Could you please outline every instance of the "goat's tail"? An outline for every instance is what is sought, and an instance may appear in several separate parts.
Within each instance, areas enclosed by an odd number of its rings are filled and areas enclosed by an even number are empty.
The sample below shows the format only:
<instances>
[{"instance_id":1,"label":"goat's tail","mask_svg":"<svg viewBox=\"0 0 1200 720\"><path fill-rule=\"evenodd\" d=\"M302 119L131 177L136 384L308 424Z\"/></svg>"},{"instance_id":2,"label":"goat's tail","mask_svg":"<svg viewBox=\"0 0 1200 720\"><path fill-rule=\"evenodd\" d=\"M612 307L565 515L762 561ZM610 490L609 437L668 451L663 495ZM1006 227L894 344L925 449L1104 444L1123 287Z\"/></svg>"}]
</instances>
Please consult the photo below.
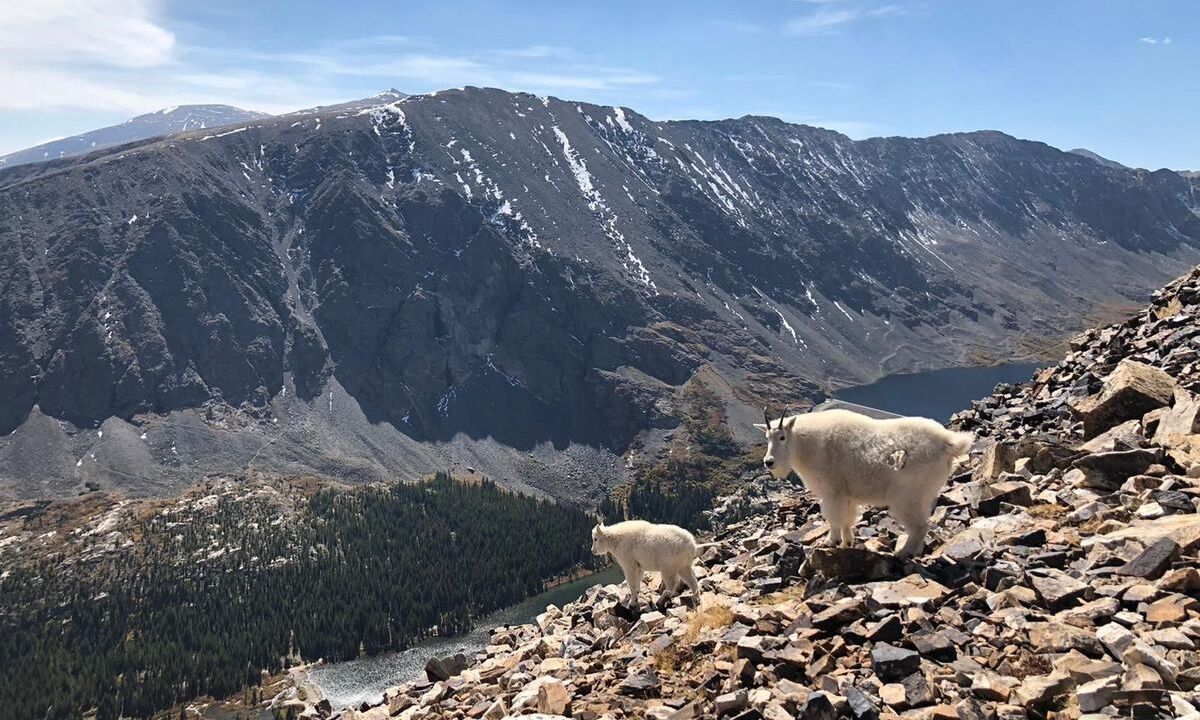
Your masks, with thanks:
<instances>
[{"instance_id":1,"label":"goat's tail","mask_svg":"<svg viewBox=\"0 0 1200 720\"><path fill-rule=\"evenodd\" d=\"M968 454L975 441L975 437L972 433L964 432L947 431L947 445L949 450L953 453L953 457L957 458L962 456Z\"/></svg>"}]
</instances>

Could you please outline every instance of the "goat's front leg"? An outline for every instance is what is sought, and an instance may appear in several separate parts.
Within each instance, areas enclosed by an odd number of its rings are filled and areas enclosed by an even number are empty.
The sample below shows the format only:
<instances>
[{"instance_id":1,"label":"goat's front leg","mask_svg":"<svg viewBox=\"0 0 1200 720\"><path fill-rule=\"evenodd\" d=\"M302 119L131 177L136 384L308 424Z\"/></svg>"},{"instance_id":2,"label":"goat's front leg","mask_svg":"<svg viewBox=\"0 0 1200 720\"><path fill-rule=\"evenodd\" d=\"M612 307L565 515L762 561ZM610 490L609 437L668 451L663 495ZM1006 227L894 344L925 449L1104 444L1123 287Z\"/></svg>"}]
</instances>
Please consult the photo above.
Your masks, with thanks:
<instances>
[{"instance_id":1,"label":"goat's front leg","mask_svg":"<svg viewBox=\"0 0 1200 720\"><path fill-rule=\"evenodd\" d=\"M845 518L842 531L842 535L843 547L853 547L855 543L854 528L858 521L860 508L854 501L846 501Z\"/></svg>"},{"instance_id":2,"label":"goat's front leg","mask_svg":"<svg viewBox=\"0 0 1200 720\"><path fill-rule=\"evenodd\" d=\"M853 526L855 521L856 507L852 501L844 498L832 498L821 502L822 514L830 525L828 543L829 547L849 547L853 545Z\"/></svg>"}]
</instances>

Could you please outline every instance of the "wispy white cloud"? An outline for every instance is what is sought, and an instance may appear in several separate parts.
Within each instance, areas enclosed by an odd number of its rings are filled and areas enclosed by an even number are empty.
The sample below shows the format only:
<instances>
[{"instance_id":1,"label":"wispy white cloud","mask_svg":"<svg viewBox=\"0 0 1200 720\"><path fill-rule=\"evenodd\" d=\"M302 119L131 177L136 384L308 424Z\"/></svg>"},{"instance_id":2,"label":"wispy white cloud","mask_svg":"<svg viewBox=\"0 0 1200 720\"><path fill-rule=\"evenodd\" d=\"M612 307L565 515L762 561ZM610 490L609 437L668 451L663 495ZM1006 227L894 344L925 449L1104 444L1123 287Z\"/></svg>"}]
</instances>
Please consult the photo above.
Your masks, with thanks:
<instances>
[{"instance_id":1,"label":"wispy white cloud","mask_svg":"<svg viewBox=\"0 0 1200 720\"><path fill-rule=\"evenodd\" d=\"M158 21L157 3L152 0L40 0L36 2L7 2L0 4L0 56L7 67L70 62L86 62L105 67L141 68L158 66L168 62L176 43L175 36Z\"/></svg>"},{"instance_id":2,"label":"wispy white cloud","mask_svg":"<svg viewBox=\"0 0 1200 720\"><path fill-rule=\"evenodd\" d=\"M563 47L547 45L456 51L435 46L420 37L387 34L339 40L299 52L267 52L229 46L188 44L177 37L158 0L41 0L28 3L0 2L0 111L46 111L79 110L134 114L183 103L227 103L275 113L344 100L358 91L365 95L391 85L413 93L460 85L489 85L541 93L614 93L622 89L654 86L659 77L630 68L612 67Z\"/></svg>"},{"instance_id":3,"label":"wispy white cloud","mask_svg":"<svg viewBox=\"0 0 1200 720\"><path fill-rule=\"evenodd\" d=\"M794 0L800 3L813 6L812 10L779 23L768 23L745 20L727 20L713 21L713 25L724 31L747 35L772 35L776 34L810 36L837 34L850 25L868 20L915 14L920 11L921 6L892 4L884 5L865 5L849 0Z\"/></svg>"},{"instance_id":4,"label":"wispy white cloud","mask_svg":"<svg viewBox=\"0 0 1200 720\"><path fill-rule=\"evenodd\" d=\"M768 28L761 24L749 21L737 20L731 21L721 21L712 23L717 27L734 33L758 35L770 32Z\"/></svg>"},{"instance_id":5,"label":"wispy white cloud","mask_svg":"<svg viewBox=\"0 0 1200 720\"><path fill-rule=\"evenodd\" d=\"M1172 39L1168 36L1162 38L1158 38L1151 36L1144 36L1139 38L1139 42L1154 45L1162 44L1164 45L1172 43Z\"/></svg>"},{"instance_id":6,"label":"wispy white cloud","mask_svg":"<svg viewBox=\"0 0 1200 720\"><path fill-rule=\"evenodd\" d=\"M866 6L856 5L850 6L839 3L820 3L820 7L809 13L792 18L783 25L783 30L786 34L799 35L823 35L836 33L846 26L867 20L904 15L910 13L910 8L898 5Z\"/></svg>"},{"instance_id":7,"label":"wispy white cloud","mask_svg":"<svg viewBox=\"0 0 1200 720\"><path fill-rule=\"evenodd\" d=\"M499 51L497 54L509 57L528 58L564 57L570 55L571 51L567 48L559 46L543 45L534 45L523 48L519 48Z\"/></svg>"},{"instance_id":8,"label":"wispy white cloud","mask_svg":"<svg viewBox=\"0 0 1200 720\"><path fill-rule=\"evenodd\" d=\"M40 0L34 3L0 2L0 111L96 111L133 114L183 102L228 102L226 93L232 88L242 90L241 96L258 101L259 106L283 104L286 95L307 96L312 91L286 78L269 81L260 74L188 62L188 52L167 25L158 0Z\"/></svg>"}]
</instances>

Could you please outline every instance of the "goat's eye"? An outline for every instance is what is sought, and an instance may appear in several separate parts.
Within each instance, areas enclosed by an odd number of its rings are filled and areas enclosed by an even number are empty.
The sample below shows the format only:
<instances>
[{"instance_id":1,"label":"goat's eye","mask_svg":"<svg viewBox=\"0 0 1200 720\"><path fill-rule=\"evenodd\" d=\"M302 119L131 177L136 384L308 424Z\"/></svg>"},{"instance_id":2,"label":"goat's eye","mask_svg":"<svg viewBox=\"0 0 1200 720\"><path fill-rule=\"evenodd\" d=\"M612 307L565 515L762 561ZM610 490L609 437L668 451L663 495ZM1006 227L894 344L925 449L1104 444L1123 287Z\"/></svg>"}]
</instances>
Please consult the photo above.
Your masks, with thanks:
<instances>
[{"instance_id":1,"label":"goat's eye","mask_svg":"<svg viewBox=\"0 0 1200 720\"><path fill-rule=\"evenodd\" d=\"M776 439L780 442L784 442L787 436L781 435Z\"/></svg>"}]
</instances>

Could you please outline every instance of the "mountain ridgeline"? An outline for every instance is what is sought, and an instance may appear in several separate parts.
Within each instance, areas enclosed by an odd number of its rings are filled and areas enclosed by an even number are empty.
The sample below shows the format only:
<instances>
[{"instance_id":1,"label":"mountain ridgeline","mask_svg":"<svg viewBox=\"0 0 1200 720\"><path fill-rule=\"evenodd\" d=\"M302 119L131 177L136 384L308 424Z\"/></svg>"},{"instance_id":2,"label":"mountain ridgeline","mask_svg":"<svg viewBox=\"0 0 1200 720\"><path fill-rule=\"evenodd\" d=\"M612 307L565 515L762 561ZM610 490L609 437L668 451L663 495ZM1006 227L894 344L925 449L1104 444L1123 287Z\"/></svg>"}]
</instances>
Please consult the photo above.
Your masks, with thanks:
<instances>
[{"instance_id":1,"label":"mountain ridgeline","mask_svg":"<svg viewBox=\"0 0 1200 720\"><path fill-rule=\"evenodd\" d=\"M137 116L123 123L102 128L77 135L54 140L26 149L0 156L0 168L76 156L114 146L192 130L224 127L231 124L269 118L267 114L225 105L208 104L176 106Z\"/></svg>"},{"instance_id":2,"label":"mountain ridgeline","mask_svg":"<svg viewBox=\"0 0 1200 720\"><path fill-rule=\"evenodd\" d=\"M831 131L749 116L734 120L653 122L633 111L469 87L364 108L333 108L185 134L72 159L0 170L0 397L0 496L73 493L86 482L156 493L175 491L207 473L259 469L370 480L427 470L464 457L503 483L527 482L558 495L579 497L619 481L680 424L683 386L702 372L727 406L730 424L744 441L752 405L817 397L821 388L869 380L890 372L991 361L1040 351L1098 311L1137 300L1200 256L1198 181L1174 173L1123 169L995 132L854 141Z\"/></svg>"}]
</instances>

